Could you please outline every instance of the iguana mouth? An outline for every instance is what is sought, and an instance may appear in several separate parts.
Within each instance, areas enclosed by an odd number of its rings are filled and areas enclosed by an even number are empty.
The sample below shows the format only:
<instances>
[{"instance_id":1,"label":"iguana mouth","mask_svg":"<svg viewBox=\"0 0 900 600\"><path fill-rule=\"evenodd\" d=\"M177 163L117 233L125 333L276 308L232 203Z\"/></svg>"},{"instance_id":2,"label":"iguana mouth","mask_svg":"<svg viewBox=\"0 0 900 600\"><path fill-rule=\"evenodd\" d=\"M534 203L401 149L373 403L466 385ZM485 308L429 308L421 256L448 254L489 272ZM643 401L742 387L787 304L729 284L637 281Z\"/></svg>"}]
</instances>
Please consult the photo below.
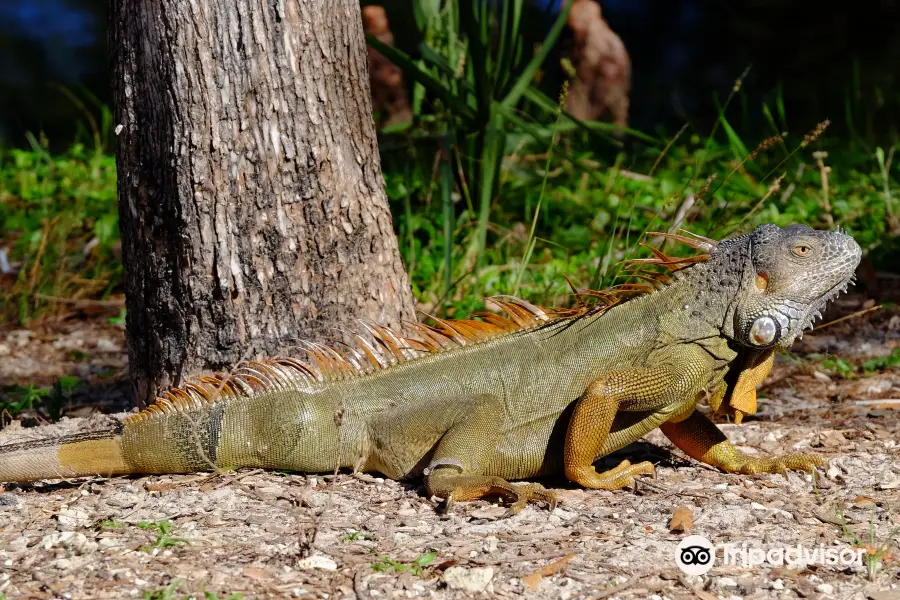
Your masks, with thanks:
<instances>
[{"instance_id":1,"label":"iguana mouth","mask_svg":"<svg viewBox=\"0 0 900 600\"><path fill-rule=\"evenodd\" d=\"M855 274L850 277L835 285L826 292L805 311L798 333L801 337L804 330L812 328L814 322L822 317L822 313L830 302L840 294L845 292L850 284L855 283Z\"/></svg>"}]
</instances>

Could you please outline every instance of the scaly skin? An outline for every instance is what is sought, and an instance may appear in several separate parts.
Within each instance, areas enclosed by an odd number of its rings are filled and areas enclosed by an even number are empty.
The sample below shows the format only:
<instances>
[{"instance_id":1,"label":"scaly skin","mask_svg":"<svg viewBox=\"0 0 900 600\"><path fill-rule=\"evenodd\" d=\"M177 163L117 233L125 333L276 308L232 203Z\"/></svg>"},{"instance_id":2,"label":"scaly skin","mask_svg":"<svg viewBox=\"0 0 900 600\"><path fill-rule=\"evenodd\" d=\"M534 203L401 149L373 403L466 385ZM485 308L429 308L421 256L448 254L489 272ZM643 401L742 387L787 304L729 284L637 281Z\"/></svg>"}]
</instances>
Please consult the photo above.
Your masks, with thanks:
<instances>
[{"instance_id":1,"label":"scaly skin","mask_svg":"<svg viewBox=\"0 0 900 600\"><path fill-rule=\"evenodd\" d=\"M709 258L676 271L663 288L599 311L528 325L494 318L495 326L454 321L420 353L412 342L378 332L384 351L367 348L353 360L312 345L307 366L284 362L253 366L226 384L209 380L171 392L158 406L127 420L115 431L0 447L0 482L95 474L170 473L247 466L310 472L349 468L379 472L396 480L424 475L428 492L452 503L496 494L510 500L510 513L533 501L555 504L556 495L536 483L511 484L515 480L560 473L587 488L614 489L633 484L635 477L654 472L651 463L623 463L604 473L596 472L593 462L659 428L689 456L727 471L749 473L808 470L825 464L818 456L804 454L757 458L741 455L696 407L704 398L715 411L740 419L756 410L756 387L770 371L776 347L787 347L812 321L816 313L849 282L860 257L860 248L848 235L795 226L783 229L767 224L744 236L709 245ZM397 363L360 372L356 362L380 363L386 355ZM505 309L532 317L540 311L522 303Z\"/></svg>"}]
</instances>

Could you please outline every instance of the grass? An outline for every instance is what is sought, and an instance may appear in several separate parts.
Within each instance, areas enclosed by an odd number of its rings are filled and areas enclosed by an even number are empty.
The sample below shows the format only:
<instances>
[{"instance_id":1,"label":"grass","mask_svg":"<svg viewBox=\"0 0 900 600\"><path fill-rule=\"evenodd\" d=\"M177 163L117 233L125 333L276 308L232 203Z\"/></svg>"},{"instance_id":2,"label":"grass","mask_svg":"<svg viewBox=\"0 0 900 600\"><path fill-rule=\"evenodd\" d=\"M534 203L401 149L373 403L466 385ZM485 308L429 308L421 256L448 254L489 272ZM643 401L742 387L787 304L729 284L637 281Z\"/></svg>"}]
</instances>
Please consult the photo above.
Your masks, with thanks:
<instances>
[{"instance_id":1,"label":"grass","mask_svg":"<svg viewBox=\"0 0 900 600\"><path fill-rule=\"evenodd\" d=\"M855 379L869 376L875 373L883 372L887 369L900 366L900 348L895 348L888 354L863 360L851 361L842 358L814 353L808 354L805 358L815 361L820 361L823 368L828 370L833 374L848 379Z\"/></svg>"},{"instance_id":2,"label":"grass","mask_svg":"<svg viewBox=\"0 0 900 600\"><path fill-rule=\"evenodd\" d=\"M430 181L426 169L390 169L394 157L386 156L388 192L400 232L401 248L417 298L431 311L451 315L476 309L483 297L515 290L530 300L551 303L565 302L568 286L563 274L580 286L597 288L611 284L618 272L614 265L633 251L645 230L668 230L681 215L680 226L700 234L718 238L744 231L761 222L789 223L800 222L823 228L835 223L850 231L870 254L885 256L897 248L897 238L890 235L884 189L897 187L897 175L888 173L887 183L875 157L822 140L805 144L802 135L780 137L763 152L752 151L753 160L738 159L728 140L710 142L694 134L665 149L651 148L606 160L565 136L552 156L546 149L515 149L506 156L502 181L492 207L489 241L483 267L471 268L463 259L478 215L458 199L450 260L442 252L447 245L442 206L428 202ZM827 158L814 159L813 152L827 147ZM822 170L827 174L827 203L823 191Z\"/></svg>"},{"instance_id":3,"label":"grass","mask_svg":"<svg viewBox=\"0 0 900 600\"><path fill-rule=\"evenodd\" d=\"M172 522L168 520L163 520L154 522L140 522L136 524L136 527L155 533L157 535L156 539L152 545L141 546L141 550L149 553L154 550L180 546L189 543L187 539L175 537L171 535L172 529Z\"/></svg>"},{"instance_id":4,"label":"grass","mask_svg":"<svg viewBox=\"0 0 900 600\"><path fill-rule=\"evenodd\" d=\"M852 543L855 548L861 548L865 549L864 557L867 579L873 581L880 570L884 569L884 563L893 559L894 547L900 528L893 528L884 539L880 540L876 534L875 516L873 512L864 540L849 528L843 514L842 510L838 510L838 515L844 536Z\"/></svg>"},{"instance_id":5,"label":"grass","mask_svg":"<svg viewBox=\"0 0 900 600\"><path fill-rule=\"evenodd\" d=\"M377 560L371 564L371 568L377 572L392 572L396 574L409 572L417 576L422 576L424 568L431 564L437 556L437 552L431 551L419 555L416 559L409 563L403 563L384 556L379 556Z\"/></svg>"},{"instance_id":6,"label":"grass","mask_svg":"<svg viewBox=\"0 0 900 600\"><path fill-rule=\"evenodd\" d=\"M184 583L181 579L176 579L166 587L155 590L143 592L142 598L146 600L176 600L180 599L187 600L197 600L201 597L194 594L180 595L177 593ZM211 592L204 591L202 597L206 600L220 600L219 596ZM241 600L245 595L236 593L223 598L222 600Z\"/></svg>"},{"instance_id":7,"label":"grass","mask_svg":"<svg viewBox=\"0 0 900 600\"><path fill-rule=\"evenodd\" d=\"M105 298L120 284L122 268L116 251L119 241L115 163L112 156L76 145L63 155L50 155L40 145L29 151L16 149L0 150L0 229L3 233L0 248L7 250L9 266L16 274L0 274L0 321L26 323L35 318L58 312L61 306L57 299Z\"/></svg>"},{"instance_id":8,"label":"grass","mask_svg":"<svg viewBox=\"0 0 900 600\"><path fill-rule=\"evenodd\" d=\"M593 139L578 132L558 133L548 145L512 138L506 146L496 194L491 201L486 246L478 263L467 259L484 210L467 202L457 185L448 190L446 174L435 168L435 156L416 150L395 151L388 143L382 152L387 190L403 257L417 298L427 311L451 316L479 309L484 297L513 291L529 300L553 304L566 302L569 289L564 275L582 288L610 285L618 273L615 264L633 252L644 231L680 226L700 234L721 238L767 221L783 224L801 222L820 227L839 224L853 234L869 254L886 265L898 246L892 227L898 176L892 148L866 152L862 147L822 137L810 143L808 132L743 141L731 128L719 128L718 139L685 133L661 147L652 146L607 157L592 147ZM2 245L18 274L0 280L0 321L23 325L61 311L59 299L100 299L122 291L114 158L78 145L63 155L51 156L41 149L0 151L0 230L7 232Z\"/></svg>"}]
</instances>

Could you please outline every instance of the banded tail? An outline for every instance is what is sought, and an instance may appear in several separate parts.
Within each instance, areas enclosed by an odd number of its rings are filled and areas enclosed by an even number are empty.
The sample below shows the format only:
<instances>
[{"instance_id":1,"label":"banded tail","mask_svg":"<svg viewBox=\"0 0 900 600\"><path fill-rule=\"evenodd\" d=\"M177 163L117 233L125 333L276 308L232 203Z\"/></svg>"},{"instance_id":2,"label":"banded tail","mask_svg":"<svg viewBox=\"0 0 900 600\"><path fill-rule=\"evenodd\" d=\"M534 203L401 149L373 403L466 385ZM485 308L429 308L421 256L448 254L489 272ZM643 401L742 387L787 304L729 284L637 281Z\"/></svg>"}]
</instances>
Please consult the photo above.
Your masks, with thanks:
<instances>
[{"instance_id":1,"label":"banded tail","mask_svg":"<svg viewBox=\"0 0 900 600\"><path fill-rule=\"evenodd\" d=\"M86 433L0 446L0 482L22 482L46 479L66 478L95 475L105 476L132 473L124 457L122 445L121 429Z\"/></svg>"}]
</instances>

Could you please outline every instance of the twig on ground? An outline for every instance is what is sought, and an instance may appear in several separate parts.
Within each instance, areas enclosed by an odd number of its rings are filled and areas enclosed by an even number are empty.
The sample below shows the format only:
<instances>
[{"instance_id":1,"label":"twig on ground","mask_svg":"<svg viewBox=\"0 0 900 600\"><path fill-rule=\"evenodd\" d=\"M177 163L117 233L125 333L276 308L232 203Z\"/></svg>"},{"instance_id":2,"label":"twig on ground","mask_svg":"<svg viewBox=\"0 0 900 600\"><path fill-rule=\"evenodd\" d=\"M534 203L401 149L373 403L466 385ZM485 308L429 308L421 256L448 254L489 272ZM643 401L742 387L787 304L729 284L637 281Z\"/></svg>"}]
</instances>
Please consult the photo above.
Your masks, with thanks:
<instances>
[{"instance_id":1,"label":"twig on ground","mask_svg":"<svg viewBox=\"0 0 900 600\"><path fill-rule=\"evenodd\" d=\"M639 572L635 574L622 584L610 586L592 595L588 596L586 600L601 600L620 593L629 588L633 587L638 583L658 573L658 570L649 570Z\"/></svg>"}]
</instances>

